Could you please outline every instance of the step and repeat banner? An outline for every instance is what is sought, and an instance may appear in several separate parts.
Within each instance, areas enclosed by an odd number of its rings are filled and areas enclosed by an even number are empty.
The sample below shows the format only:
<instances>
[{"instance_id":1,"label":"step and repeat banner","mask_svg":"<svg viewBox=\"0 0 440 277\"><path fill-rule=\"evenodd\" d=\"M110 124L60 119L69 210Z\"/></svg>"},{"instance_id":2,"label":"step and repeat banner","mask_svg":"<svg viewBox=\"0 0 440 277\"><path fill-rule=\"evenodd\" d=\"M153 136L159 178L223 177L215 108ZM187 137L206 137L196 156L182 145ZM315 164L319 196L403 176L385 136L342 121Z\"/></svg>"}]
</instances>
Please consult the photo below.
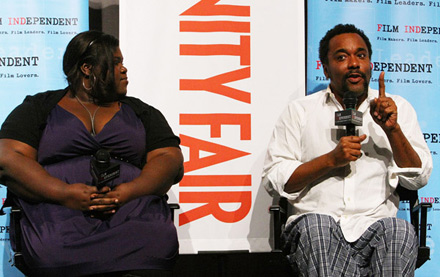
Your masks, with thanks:
<instances>
[{"instance_id":1,"label":"step and repeat banner","mask_svg":"<svg viewBox=\"0 0 440 277\"><path fill-rule=\"evenodd\" d=\"M64 88L67 84L62 69L62 57L67 44L74 35L88 29L88 0L46 0L42 1L28 0L0 0L0 98L0 122L3 122L6 117L16 106L22 102L25 96L52 89ZM11 252L9 242L9 216L0 216L0 276L23 276L10 264ZM0 196L4 202L6 195L6 186L0 185Z\"/></svg>"},{"instance_id":2,"label":"step and repeat banner","mask_svg":"<svg viewBox=\"0 0 440 277\"><path fill-rule=\"evenodd\" d=\"M273 200L260 185L263 160L275 121L290 99L303 95L305 91L304 3L300 1L284 0L268 1L264 0L120 0L120 33L121 47L130 82L128 93L139 97L162 111L174 130L181 138L181 145L185 158L185 178L171 189L169 202L178 202L180 206L175 218L182 253L196 253L206 251L239 250L252 251L270 251L270 216L268 209Z\"/></svg>"},{"instance_id":3,"label":"step and repeat banner","mask_svg":"<svg viewBox=\"0 0 440 277\"><path fill-rule=\"evenodd\" d=\"M319 42L327 30L340 23L352 23L364 31L371 41L373 52L371 63L373 71L370 86L378 90L378 78L381 71L385 71L385 84L387 92L401 95L411 102L417 112L420 125L433 157L434 169L428 185L419 191L420 201L433 203L433 207L428 214L427 244L431 249L431 259L421 268L416 271L416 276L437 276L440 271L440 266L438 262L440 258L440 186L438 185L440 173L437 167L439 161L440 125L439 121L440 113L438 106L440 98L438 94L440 77L439 69L440 61L439 51L440 47L440 2L432 1L376 0L350 1L346 0L307 0L307 93L312 93L327 86L328 82L324 75L318 52ZM401 211L398 215L405 216L408 212Z\"/></svg>"}]
</instances>

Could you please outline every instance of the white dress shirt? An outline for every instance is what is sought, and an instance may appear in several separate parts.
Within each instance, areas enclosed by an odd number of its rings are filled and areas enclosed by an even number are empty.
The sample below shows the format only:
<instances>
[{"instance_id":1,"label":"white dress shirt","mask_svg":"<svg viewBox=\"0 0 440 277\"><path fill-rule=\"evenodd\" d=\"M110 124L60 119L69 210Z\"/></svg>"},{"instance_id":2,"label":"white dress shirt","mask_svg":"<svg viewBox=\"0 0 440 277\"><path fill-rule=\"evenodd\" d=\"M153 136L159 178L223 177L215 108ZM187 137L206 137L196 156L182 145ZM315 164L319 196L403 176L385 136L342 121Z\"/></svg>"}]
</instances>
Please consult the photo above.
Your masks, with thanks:
<instances>
[{"instance_id":1,"label":"white dress shirt","mask_svg":"<svg viewBox=\"0 0 440 277\"><path fill-rule=\"evenodd\" d=\"M362 143L362 156L356 161L333 172L331 176L317 181L298 192L289 194L284 191L284 186L296 168L302 164L331 151L336 147L339 139L345 132L344 126L335 126L335 112L343 108L329 88L292 101L279 118L269 144L264 166L262 183L269 193L286 197L293 206L293 213L288 220L287 224L304 213L317 213L330 215L339 222L346 240L350 242L356 241L371 224L382 218L396 216L398 210L399 200L395 190L398 183L409 189L416 190L426 185L432 170L432 158L421 131L414 108L403 97L386 94L396 102L398 113L398 122L404 134L422 161L422 168L399 168L394 161L390 144L382 128L374 122L370 114L370 101L379 95L377 90L369 89L367 98L360 106L358 110L363 113L363 125L355 128L361 135L366 133L367 137Z\"/></svg>"}]
</instances>

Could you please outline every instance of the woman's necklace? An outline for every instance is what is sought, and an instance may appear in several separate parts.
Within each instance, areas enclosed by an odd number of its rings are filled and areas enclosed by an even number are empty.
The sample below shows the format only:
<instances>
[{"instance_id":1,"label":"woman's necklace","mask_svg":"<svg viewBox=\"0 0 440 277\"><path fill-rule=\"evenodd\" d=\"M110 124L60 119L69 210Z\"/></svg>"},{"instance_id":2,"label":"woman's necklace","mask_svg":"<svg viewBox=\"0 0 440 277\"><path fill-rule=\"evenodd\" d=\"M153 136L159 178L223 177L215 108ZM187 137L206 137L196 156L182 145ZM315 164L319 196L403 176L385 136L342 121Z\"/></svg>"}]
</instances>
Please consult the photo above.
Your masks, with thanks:
<instances>
[{"instance_id":1,"label":"woman's necklace","mask_svg":"<svg viewBox=\"0 0 440 277\"><path fill-rule=\"evenodd\" d=\"M100 107L99 105L98 107L92 115L88 108L84 105L80 99L75 95L75 97L80 105L88 112L91 122L91 134L92 136L96 136L95 128L94 124L95 118L95 116Z\"/></svg>"}]
</instances>

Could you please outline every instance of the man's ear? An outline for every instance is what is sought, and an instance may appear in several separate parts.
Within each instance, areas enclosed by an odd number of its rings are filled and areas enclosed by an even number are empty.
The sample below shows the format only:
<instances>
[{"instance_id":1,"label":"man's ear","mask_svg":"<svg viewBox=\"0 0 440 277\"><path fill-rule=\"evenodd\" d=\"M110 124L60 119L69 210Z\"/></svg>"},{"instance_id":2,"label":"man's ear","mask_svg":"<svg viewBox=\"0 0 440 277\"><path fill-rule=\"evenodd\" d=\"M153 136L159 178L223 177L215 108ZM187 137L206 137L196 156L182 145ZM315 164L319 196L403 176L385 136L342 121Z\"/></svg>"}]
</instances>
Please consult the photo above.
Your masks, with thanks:
<instances>
[{"instance_id":1,"label":"man's ear","mask_svg":"<svg viewBox=\"0 0 440 277\"><path fill-rule=\"evenodd\" d=\"M329 79L330 78L328 73L327 66L328 65L323 64L323 71L326 78Z\"/></svg>"},{"instance_id":2,"label":"man's ear","mask_svg":"<svg viewBox=\"0 0 440 277\"><path fill-rule=\"evenodd\" d=\"M92 71L92 65L85 63L81 66L81 70L84 75L89 76L91 75Z\"/></svg>"}]
</instances>

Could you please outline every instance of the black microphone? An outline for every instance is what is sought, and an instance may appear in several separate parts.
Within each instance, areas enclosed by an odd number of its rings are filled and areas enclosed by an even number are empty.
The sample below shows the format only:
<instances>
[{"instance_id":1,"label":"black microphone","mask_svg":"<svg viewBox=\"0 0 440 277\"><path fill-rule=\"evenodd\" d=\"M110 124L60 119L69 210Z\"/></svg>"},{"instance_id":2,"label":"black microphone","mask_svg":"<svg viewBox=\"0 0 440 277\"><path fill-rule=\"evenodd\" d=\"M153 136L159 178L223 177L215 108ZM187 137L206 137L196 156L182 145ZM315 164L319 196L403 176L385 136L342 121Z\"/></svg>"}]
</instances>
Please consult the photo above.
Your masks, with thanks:
<instances>
[{"instance_id":1,"label":"black microphone","mask_svg":"<svg viewBox=\"0 0 440 277\"><path fill-rule=\"evenodd\" d=\"M341 111L335 111L335 125L340 126L346 126L346 136L354 136L356 132L355 131L355 126L362 126L362 116L363 116L362 112L356 110L357 98L355 93L351 91L346 91L343 96L343 101L345 106L345 110Z\"/></svg>"},{"instance_id":2,"label":"black microphone","mask_svg":"<svg viewBox=\"0 0 440 277\"><path fill-rule=\"evenodd\" d=\"M93 180L93 184L99 188L103 187L105 183L106 183L118 177L120 173L120 165L116 163L111 162L109 150L101 149L96 152L91 161L91 165L90 169Z\"/></svg>"}]
</instances>

